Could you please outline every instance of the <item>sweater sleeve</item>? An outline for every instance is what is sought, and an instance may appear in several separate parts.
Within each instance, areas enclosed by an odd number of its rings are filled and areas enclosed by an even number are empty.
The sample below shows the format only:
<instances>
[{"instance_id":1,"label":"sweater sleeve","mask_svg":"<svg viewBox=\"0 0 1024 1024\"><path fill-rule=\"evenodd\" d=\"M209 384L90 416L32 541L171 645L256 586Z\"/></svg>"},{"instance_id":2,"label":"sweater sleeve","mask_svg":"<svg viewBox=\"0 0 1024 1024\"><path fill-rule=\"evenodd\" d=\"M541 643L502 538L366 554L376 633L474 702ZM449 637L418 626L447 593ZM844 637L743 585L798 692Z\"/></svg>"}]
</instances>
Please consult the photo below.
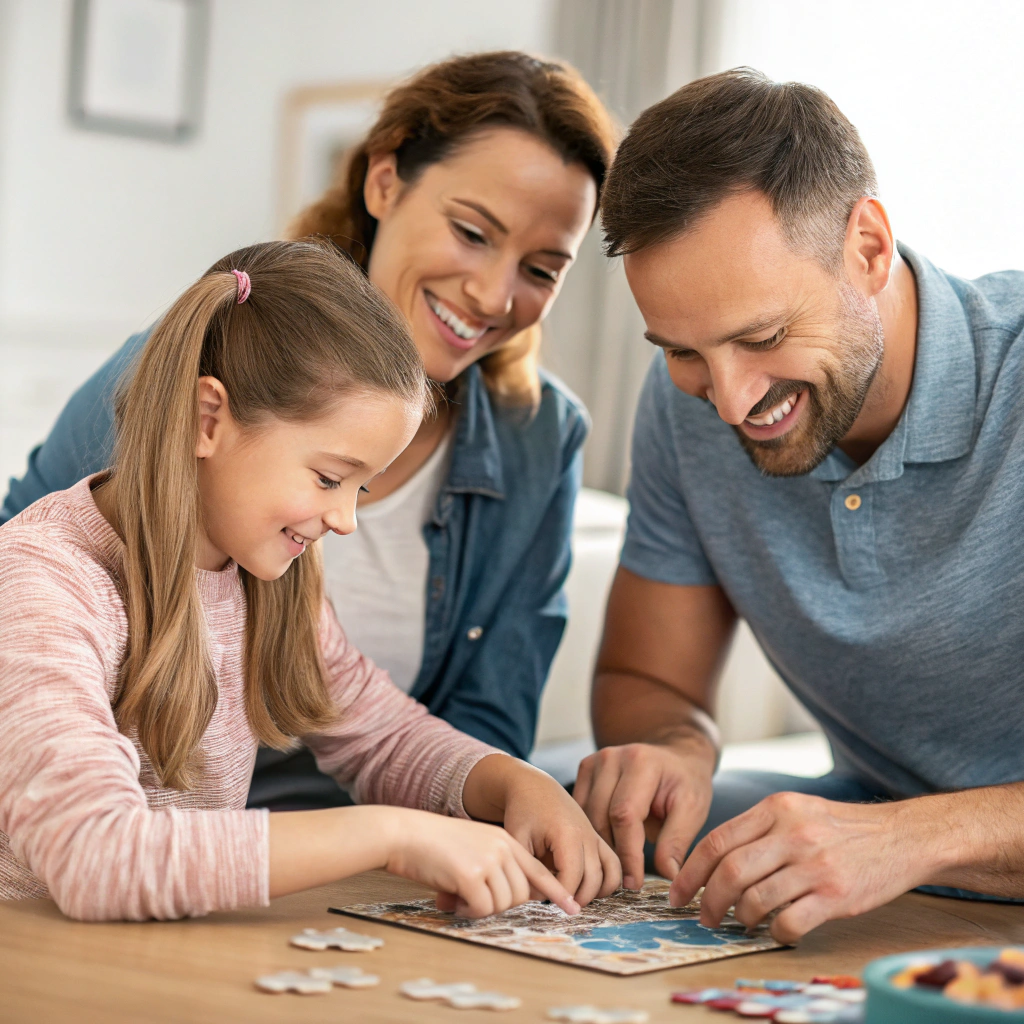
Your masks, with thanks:
<instances>
[{"instance_id":1,"label":"sweater sleeve","mask_svg":"<svg viewBox=\"0 0 1024 1024\"><path fill-rule=\"evenodd\" d=\"M268 902L269 853L266 811L151 809L139 780L140 758L133 742L117 730L106 683L117 670L124 619L113 583L96 563L85 563L36 526L16 522L5 526L0 555L0 829L8 837L12 856L44 883L64 914L80 920L171 919Z\"/></svg>"},{"instance_id":2,"label":"sweater sleeve","mask_svg":"<svg viewBox=\"0 0 1024 1024\"><path fill-rule=\"evenodd\" d=\"M330 688L339 712L338 724L315 736L303 737L303 742L313 751L320 769L351 790L357 802L400 805L468 818L462 803L463 786L473 766L486 755L503 752L470 737L430 714L425 707L398 689L387 674L349 643L329 603L325 601L321 627L321 640Z\"/></svg>"}]
</instances>

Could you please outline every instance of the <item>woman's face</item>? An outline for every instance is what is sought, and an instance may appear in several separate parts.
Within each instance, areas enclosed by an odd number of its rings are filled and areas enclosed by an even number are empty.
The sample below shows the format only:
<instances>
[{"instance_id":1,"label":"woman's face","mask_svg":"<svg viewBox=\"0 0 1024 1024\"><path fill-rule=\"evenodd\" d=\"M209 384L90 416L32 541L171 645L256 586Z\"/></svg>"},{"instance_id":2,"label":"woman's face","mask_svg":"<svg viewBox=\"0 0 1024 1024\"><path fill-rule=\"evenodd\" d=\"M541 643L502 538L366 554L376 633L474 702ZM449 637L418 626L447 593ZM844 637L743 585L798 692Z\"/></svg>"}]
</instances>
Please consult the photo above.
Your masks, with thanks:
<instances>
[{"instance_id":1,"label":"woman's face","mask_svg":"<svg viewBox=\"0 0 1024 1024\"><path fill-rule=\"evenodd\" d=\"M364 188L367 210L379 221L369 261L369 276L406 315L429 378L448 382L476 361L547 315L593 218L597 189L589 172L580 164L567 164L552 148L532 135L516 129L498 128L481 133L441 162L428 166L410 186L398 179L394 154L373 157Z\"/></svg>"}]
</instances>

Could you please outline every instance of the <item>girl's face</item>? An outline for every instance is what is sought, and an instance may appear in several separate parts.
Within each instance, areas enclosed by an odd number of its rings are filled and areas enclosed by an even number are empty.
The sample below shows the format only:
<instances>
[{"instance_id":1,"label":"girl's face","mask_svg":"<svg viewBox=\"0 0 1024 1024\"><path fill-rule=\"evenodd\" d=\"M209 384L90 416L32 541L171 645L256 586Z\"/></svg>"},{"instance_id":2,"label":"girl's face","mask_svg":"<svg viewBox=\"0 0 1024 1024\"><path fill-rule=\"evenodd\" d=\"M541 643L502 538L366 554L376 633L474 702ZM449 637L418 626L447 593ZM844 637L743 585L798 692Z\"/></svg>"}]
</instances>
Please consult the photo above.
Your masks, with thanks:
<instances>
[{"instance_id":1,"label":"girl's face","mask_svg":"<svg viewBox=\"0 0 1024 1024\"><path fill-rule=\"evenodd\" d=\"M356 529L356 501L361 486L385 469L410 442L422 419L422 409L393 396L377 392L347 395L317 420L296 423L273 418L257 427L243 427L232 417L224 386L213 377L200 378L201 430L196 450L203 521L198 567L218 571L231 559L258 578L269 581L280 577L308 545L331 531L345 535Z\"/></svg>"},{"instance_id":2,"label":"girl's face","mask_svg":"<svg viewBox=\"0 0 1024 1024\"><path fill-rule=\"evenodd\" d=\"M429 165L410 186L398 179L394 154L379 155L371 160L364 188L367 210L379 221L369 261L369 276L405 314L429 378L447 383L476 361L546 315L593 219L597 189L589 172L580 164L568 164L547 144L524 131L500 127L481 133L441 162Z\"/></svg>"}]
</instances>

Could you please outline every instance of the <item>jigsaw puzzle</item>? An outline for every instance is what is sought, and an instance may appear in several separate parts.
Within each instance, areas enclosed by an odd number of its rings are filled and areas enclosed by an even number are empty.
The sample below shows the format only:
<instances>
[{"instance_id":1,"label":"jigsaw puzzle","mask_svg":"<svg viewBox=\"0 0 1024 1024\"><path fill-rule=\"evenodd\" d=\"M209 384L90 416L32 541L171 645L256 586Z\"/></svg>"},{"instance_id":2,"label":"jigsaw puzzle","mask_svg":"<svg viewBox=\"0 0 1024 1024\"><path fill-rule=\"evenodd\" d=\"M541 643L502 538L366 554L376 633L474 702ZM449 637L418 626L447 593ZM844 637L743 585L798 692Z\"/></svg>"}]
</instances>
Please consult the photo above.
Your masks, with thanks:
<instances>
[{"instance_id":1,"label":"jigsaw puzzle","mask_svg":"<svg viewBox=\"0 0 1024 1024\"><path fill-rule=\"evenodd\" d=\"M782 947L762 927L751 933L729 915L717 929L706 929L698 922L699 903L695 901L684 908L671 908L668 902L668 881L648 880L641 891L621 890L603 899L596 900L572 918L552 904L533 901L486 919L470 920L437 911L432 899L401 903L382 903L330 908L332 912L394 924L466 941L620 975L631 975Z\"/></svg>"}]
</instances>

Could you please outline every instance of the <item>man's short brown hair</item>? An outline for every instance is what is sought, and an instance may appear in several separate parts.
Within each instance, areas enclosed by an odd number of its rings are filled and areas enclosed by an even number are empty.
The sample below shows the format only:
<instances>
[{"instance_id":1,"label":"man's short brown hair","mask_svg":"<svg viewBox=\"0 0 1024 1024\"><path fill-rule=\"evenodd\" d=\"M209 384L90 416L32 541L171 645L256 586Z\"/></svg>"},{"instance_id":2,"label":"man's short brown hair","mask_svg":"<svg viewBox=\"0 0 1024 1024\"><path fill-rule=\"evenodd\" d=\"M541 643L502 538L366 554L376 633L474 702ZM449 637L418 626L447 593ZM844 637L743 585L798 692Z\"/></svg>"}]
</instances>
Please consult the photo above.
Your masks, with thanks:
<instances>
[{"instance_id":1,"label":"man's short brown hair","mask_svg":"<svg viewBox=\"0 0 1024 1024\"><path fill-rule=\"evenodd\" d=\"M738 68L693 81L642 113L628 131L608 176L602 199L602 218L607 256L625 255L665 241L685 231L730 194L753 190L765 194L791 243L800 251L808 251L833 273L840 273L847 221L859 198L878 194L875 169L856 129L822 90L800 83L777 83L751 68Z\"/></svg>"}]
</instances>

